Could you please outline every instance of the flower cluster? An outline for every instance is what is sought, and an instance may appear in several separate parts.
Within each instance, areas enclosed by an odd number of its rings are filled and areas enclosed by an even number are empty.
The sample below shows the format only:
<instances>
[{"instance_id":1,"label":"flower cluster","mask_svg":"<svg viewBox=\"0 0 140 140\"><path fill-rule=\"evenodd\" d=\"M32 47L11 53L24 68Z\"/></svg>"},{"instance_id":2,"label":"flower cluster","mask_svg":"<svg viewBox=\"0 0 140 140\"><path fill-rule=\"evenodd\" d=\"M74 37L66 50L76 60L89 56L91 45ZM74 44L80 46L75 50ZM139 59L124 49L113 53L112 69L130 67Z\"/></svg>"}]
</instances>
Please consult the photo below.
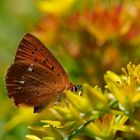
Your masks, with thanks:
<instances>
[{"instance_id":1,"label":"flower cluster","mask_svg":"<svg viewBox=\"0 0 140 140\"><path fill-rule=\"evenodd\" d=\"M118 72L120 67L127 64L130 60L138 64L140 58L139 55L139 48L140 40L139 42L140 34L140 24L139 19L140 11L139 7L140 3L139 1L131 2L116 2L108 4L104 1L99 2L91 0L89 1L68 0L68 1L58 4L59 2L55 0L53 2L49 1L43 1L39 2L38 6L41 11L44 15L42 19L35 28L34 33L41 38L44 43L45 41L47 45L55 50L55 52L59 52L59 55L55 54L61 59L60 55L67 59L62 61L64 65L69 71L70 75L72 75L74 80L78 80L75 82L87 82L91 84L99 84L104 85L103 80L101 76L105 71L109 69L113 71ZM67 66L67 61L74 63L74 67ZM92 74L94 78L90 78ZM73 76L75 74L76 78ZM59 9L60 11L56 10Z\"/></svg>"},{"instance_id":2,"label":"flower cluster","mask_svg":"<svg viewBox=\"0 0 140 140\"><path fill-rule=\"evenodd\" d=\"M140 82L140 65L135 66L134 64L130 63L127 66L127 70L122 67L123 75L118 75L110 71L105 74L105 78L106 84L104 91L97 86L93 87L87 84L83 84L83 91L78 91L83 93L81 94L74 93L70 91L65 91L67 97L57 105L49 109L52 115L52 119L40 120L43 124L40 126L29 126L30 129L34 135L28 135L25 137L29 140L53 140L57 139L58 140L83 139L101 139L106 140L104 139L126 138L126 139L130 137L134 138L140 138L140 124L139 115L140 105L139 107L140 101L140 92L139 88Z\"/></svg>"}]
</instances>

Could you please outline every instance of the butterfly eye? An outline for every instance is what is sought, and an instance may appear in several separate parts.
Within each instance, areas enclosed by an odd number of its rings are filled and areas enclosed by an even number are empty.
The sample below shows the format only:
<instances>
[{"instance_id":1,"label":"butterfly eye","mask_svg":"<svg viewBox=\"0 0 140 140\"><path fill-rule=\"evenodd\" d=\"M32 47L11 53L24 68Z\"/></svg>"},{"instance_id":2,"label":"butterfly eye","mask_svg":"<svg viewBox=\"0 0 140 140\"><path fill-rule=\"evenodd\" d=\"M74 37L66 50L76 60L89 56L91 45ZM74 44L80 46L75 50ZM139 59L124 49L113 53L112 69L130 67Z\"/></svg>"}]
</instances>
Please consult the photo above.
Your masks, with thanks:
<instances>
[{"instance_id":1,"label":"butterfly eye","mask_svg":"<svg viewBox=\"0 0 140 140\"><path fill-rule=\"evenodd\" d=\"M79 91L78 90L76 86L74 86L73 88L72 86L72 91L75 92Z\"/></svg>"},{"instance_id":2,"label":"butterfly eye","mask_svg":"<svg viewBox=\"0 0 140 140\"><path fill-rule=\"evenodd\" d=\"M82 86L80 85L76 85L70 88L70 90L74 92L82 91Z\"/></svg>"}]
</instances>

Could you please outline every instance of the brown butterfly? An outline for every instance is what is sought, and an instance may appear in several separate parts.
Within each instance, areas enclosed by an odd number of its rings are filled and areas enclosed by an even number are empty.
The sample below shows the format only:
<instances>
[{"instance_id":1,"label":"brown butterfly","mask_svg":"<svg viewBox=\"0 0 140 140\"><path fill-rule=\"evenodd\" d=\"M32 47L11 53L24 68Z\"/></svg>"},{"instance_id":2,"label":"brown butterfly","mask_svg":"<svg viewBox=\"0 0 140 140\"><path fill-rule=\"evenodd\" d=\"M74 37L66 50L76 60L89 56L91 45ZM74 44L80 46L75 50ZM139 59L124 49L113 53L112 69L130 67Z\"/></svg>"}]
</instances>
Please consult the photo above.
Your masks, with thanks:
<instances>
[{"instance_id":1,"label":"brown butterfly","mask_svg":"<svg viewBox=\"0 0 140 140\"><path fill-rule=\"evenodd\" d=\"M19 44L15 57L14 62L10 67L6 75L6 85L8 92L8 96L14 100L15 105L25 104L30 106L34 106L34 112L39 112L46 104L59 95L66 89L71 89L76 90L76 87L70 82L66 73L62 67L56 59L51 53L36 37L29 33L27 33L23 38Z\"/></svg>"}]
</instances>

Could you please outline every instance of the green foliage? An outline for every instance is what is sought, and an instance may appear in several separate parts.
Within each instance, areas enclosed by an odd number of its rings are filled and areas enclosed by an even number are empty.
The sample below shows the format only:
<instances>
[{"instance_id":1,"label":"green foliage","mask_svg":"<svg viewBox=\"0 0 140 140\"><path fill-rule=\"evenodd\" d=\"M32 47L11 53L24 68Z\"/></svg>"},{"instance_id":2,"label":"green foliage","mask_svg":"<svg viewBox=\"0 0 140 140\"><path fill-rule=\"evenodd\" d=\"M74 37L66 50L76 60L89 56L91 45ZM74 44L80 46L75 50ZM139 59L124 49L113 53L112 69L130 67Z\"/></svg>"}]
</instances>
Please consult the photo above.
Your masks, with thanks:
<instances>
[{"instance_id":1,"label":"green foliage","mask_svg":"<svg viewBox=\"0 0 140 140\"><path fill-rule=\"evenodd\" d=\"M28 108L26 109L21 109L20 111L16 108L15 107L11 100L9 100L5 86L5 75L7 70L9 66L12 62L13 61L15 52L19 42L24 33L32 31L31 30L39 19L39 12L36 7L34 2L29 0L1 0L0 3L0 55L0 128L1 130L0 135L0 139L3 140L24 140L25 138L25 134L28 133L27 124L32 124L34 119L32 119L33 113ZM30 115L32 117L27 117L30 119L27 119L26 115Z\"/></svg>"},{"instance_id":2,"label":"green foliage","mask_svg":"<svg viewBox=\"0 0 140 140\"><path fill-rule=\"evenodd\" d=\"M140 101L140 92L139 88L140 82L140 65L135 66L134 64L129 63L127 66L127 70L123 68L123 75L118 75L110 71L105 74L105 79L106 85L104 90L96 86L92 88L90 85L86 84L83 85L83 92L81 97L80 94L76 94L70 91L65 91L66 97L61 103L51 108L50 108L52 119L47 120L41 120L43 126L30 126L29 128L34 135L28 135L25 137L29 140L37 140L41 139L46 140L52 139L56 140L60 140L65 139L63 140L78 139L80 136L80 139L84 139L88 138L93 139L100 139L105 140L109 139L111 140L120 138L124 139L125 138L129 140L130 136L134 139L138 139L140 136L140 122L139 117L140 105L139 107Z\"/></svg>"},{"instance_id":3,"label":"green foliage","mask_svg":"<svg viewBox=\"0 0 140 140\"><path fill-rule=\"evenodd\" d=\"M135 66L130 64L127 66L127 70L122 69L124 75L120 75L120 67L124 66L131 60L134 64L139 64L140 56L140 22L139 18L140 12L140 0L120 0L116 1L104 0L66 0L64 1L54 0L0 0L0 30L1 28L0 37L0 129L1 127L0 139L5 140L23 140L30 129L33 133L27 136L28 139L41 139L48 140L68 138L79 139L112 139L118 137L117 139L139 139L139 105L139 65ZM83 85L84 90L82 97L66 90L67 98L59 105L49 110L46 110L39 114L32 114L32 108L22 106L21 108L16 108L6 95L5 84L5 74L9 65L12 63L16 49L21 38L27 32L31 32L36 35L39 39L43 41L58 59L66 70L72 82L77 84L82 83L89 83ZM108 70L104 77L105 81L103 79L103 74ZM27 127L28 125L31 125L28 130ZM91 85L100 85L93 87Z\"/></svg>"}]
</instances>

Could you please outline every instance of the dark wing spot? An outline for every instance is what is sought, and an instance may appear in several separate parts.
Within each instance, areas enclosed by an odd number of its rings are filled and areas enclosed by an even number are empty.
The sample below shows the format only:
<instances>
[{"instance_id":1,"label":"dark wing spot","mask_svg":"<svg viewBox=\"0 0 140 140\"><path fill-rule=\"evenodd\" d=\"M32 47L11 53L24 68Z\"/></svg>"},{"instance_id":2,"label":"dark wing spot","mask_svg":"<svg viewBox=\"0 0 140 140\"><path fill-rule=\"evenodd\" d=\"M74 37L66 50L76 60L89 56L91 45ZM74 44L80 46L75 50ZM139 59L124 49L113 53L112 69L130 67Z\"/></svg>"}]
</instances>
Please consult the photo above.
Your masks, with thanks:
<instances>
[{"instance_id":1,"label":"dark wing spot","mask_svg":"<svg viewBox=\"0 0 140 140\"><path fill-rule=\"evenodd\" d=\"M46 62L46 58L45 61L44 59L42 63L45 63Z\"/></svg>"},{"instance_id":2,"label":"dark wing spot","mask_svg":"<svg viewBox=\"0 0 140 140\"><path fill-rule=\"evenodd\" d=\"M42 47L40 50L43 51Z\"/></svg>"},{"instance_id":3,"label":"dark wing spot","mask_svg":"<svg viewBox=\"0 0 140 140\"><path fill-rule=\"evenodd\" d=\"M31 53L34 54L34 51Z\"/></svg>"},{"instance_id":4,"label":"dark wing spot","mask_svg":"<svg viewBox=\"0 0 140 140\"><path fill-rule=\"evenodd\" d=\"M37 51L37 48L35 48L34 51Z\"/></svg>"},{"instance_id":5,"label":"dark wing spot","mask_svg":"<svg viewBox=\"0 0 140 140\"><path fill-rule=\"evenodd\" d=\"M44 63L49 60L48 59L47 57L45 60L44 59L42 63Z\"/></svg>"},{"instance_id":6,"label":"dark wing spot","mask_svg":"<svg viewBox=\"0 0 140 140\"><path fill-rule=\"evenodd\" d=\"M37 60L35 57L34 61L36 62Z\"/></svg>"},{"instance_id":7,"label":"dark wing spot","mask_svg":"<svg viewBox=\"0 0 140 140\"><path fill-rule=\"evenodd\" d=\"M52 65L51 70L54 70L54 66L53 67Z\"/></svg>"},{"instance_id":8,"label":"dark wing spot","mask_svg":"<svg viewBox=\"0 0 140 140\"><path fill-rule=\"evenodd\" d=\"M60 76L60 74L57 74L57 76Z\"/></svg>"}]
</instances>

